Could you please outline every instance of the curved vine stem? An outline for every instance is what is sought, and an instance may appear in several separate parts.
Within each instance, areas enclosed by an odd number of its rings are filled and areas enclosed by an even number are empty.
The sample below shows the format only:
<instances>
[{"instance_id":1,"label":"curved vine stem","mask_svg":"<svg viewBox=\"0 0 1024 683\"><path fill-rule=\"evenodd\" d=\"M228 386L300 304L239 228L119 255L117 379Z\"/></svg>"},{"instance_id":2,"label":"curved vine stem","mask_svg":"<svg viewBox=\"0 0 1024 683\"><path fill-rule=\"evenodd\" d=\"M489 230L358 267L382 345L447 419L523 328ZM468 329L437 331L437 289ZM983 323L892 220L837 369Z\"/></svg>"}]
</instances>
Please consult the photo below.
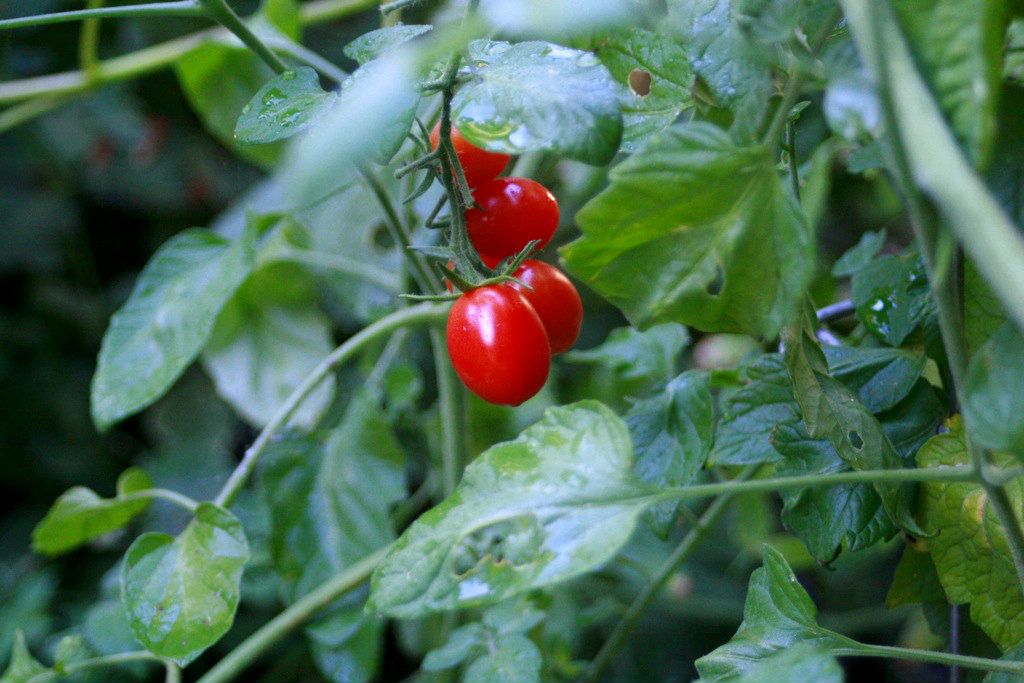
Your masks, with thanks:
<instances>
[{"instance_id":1,"label":"curved vine stem","mask_svg":"<svg viewBox=\"0 0 1024 683\"><path fill-rule=\"evenodd\" d=\"M150 652L141 650L85 659L65 664L61 672L51 670L37 674L25 680L25 683L45 683L58 680L64 677L91 670L117 666L124 664L138 662L152 662L161 663L165 661Z\"/></svg>"},{"instance_id":2,"label":"curved vine stem","mask_svg":"<svg viewBox=\"0 0 1024 683\"><path fill-rule=\"evenodd\" d=\"M350 358L371 342L397 329L413 325L437 323L447 314L448 306L443 304L424 303L418 305L400 309L375 322L351 337L338 347L314 368L278 409L250 447L246 451L242 460L232 473L215 500L215 504L226 507L231 505L250 477L261 456L276 435L286 424L302 403L336 367Z\"/></svg>"},{"instance_id":3,"label":"curved vine stem","mask_svg":"<svg viewBox=\"0 0 1024 683\"><path fill-rule=\"evenodd\" d=\"M735 496L735 492L727 492L720 495L706 508L680 543L664 561L647 584L635 598L598 652L582 678L580 683L596 683L621 647L635 628L641 616L661 591L668 580L689 557L693 551L717 522ZM733 481L744 481L749 479L759 470L759 465L750 465L743 469Z\"/></svg>"},{"instance_id":4,"label":"curved vine stem","mask_svg":"<svg viewBox=\"0 0 1024 683\"><path fill-rule=\"evenodd\" d=\"M278 74L282 73L287 70L287 66L249 27L231 8L225 0L198 0L204 9L206 15L219 23L236 36L239 40Z\"/></svg>"},{"instance_id":5,"label":"curved vine stem","mask_svg":"<svg viewBox=\"0 0 1024 683\"><path fill-rule=\"evenodd\" d=\"M204 10L197 0L176 0L171 2L163 2L105 7L93 7L85 9L0 20L0 30L5 30L70 22L88 19L96 19L108 17L168 16L191 17L204 15Z\"/></svg>"}]
</instances>

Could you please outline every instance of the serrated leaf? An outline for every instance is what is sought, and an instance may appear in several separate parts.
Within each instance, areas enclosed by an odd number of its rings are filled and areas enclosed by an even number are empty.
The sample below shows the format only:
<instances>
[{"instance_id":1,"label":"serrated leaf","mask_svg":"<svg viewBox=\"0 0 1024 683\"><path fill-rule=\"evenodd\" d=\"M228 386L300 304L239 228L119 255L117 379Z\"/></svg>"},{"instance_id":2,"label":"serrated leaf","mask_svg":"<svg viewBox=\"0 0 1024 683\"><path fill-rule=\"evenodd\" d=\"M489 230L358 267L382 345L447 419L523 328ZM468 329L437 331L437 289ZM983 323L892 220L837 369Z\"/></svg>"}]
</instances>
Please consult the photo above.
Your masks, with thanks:
<instances>
[{"instance_id":1,"label":"serrated leaf","mask_svg":"<svg viewBox=\"0 0 1024 683\"><path fill-rule=\"evenodd\" d=\"M923 323L930 310L929 288L922 261L914 255L901 256L885 255L872 261L854 274L851 284L851 292L858 316L870 331L892 346L898 347L914 329Z\"/></svg>"},{"instance_id":2,"label":"serrated leaf","mask_svg":"<svg viewBox=\"0 0 1024 683\"><path fill-rule=\"evenodd\" d=\"M250 273L255 263L254 233L247 230L241 238L231 242L204 230L193 229L175 236L158 250L141 273L127 302L115 313L105 334L91 388L91 409L94 422L101 431L122 419L148 406L161 396L193 361L207 341L219 312Z\"/></svg>"},{"instance_id":3,"label":"serrated leaf","mask_svg":"<svg viewBox=\"0 0 1024 683\"><path fill-rule=\"evenodd\" d=\"M784 330L785 360L793 383L794 395L800 406L802 419L810 437L827 439L842 459L857 470L902 468L902 460L876 418L869 412L853 392L829 374L828 364L815 336L816 320L812 310L805 309L799 320ZM919 528L911 513L912 489L899 483L875 482L874 487L893 522L913 535L922 536L928 535Z\"/></svg>"},{"instance_id":4,"label":"serrated leaf","mask_svg":"<svg viewBox=\"0 0 1024 683\"><path fill-rule=\"evenodd\" d=\"M146 499L125 499L132 493L153 487L149 477L141 469L131 468L121 474L117 483L117 494L115 498L105 500L86 487L75 487L62 494L33 531L32 544L35 551L52 556L59 555L124 526L148 507L150 501Z\"/></svg>"},{"instance_id":5,"label":"serrated leaf","mask_svg":"<svg viewBox=\"0 0 1024 683\"><path fill-rule=\"evenodd\" d=\"M885 244L887 236L884 230L876 232L865 232L857 244L842 255L832 267L832 275L836 277L845 277L853 275L873 261Z\"/></svg>"},{"instance_id":6,"label":"serrated leaf","mask_svg":"<svg viewBox=\"0 0 1024 683\"><path fill-rule=\"evenodd\" d=\"M513 154L542 150L593 164L605 164L614 156L621 142L623 122L618 99L620 88L594 54L540 41L532 41L513 44L497 41L473 41L468 50L473 78L459 89L452 101L453 121L463 135L473 143L491 151Z\"/></svg>"},{"instance_id":7,"label":"serrated leaf","mask_svg":"<svg viewBox=\"0 0 1024 683\"><path fill-rule=\"evenodd\" d=\"M1006 9L1004 0L905 0L893 5L922 73L950 121L953 129L977 165L988 157L996 128L996 112L1003 66L1003 46L1006 24Z\"/></svg>"},{"instance_id":8,"label":"serrated leaf","mask_svg":"<svg viewBox=\"0 0 1024 683\"><path fill-rule=\"evenodd\" d=\"M696 661L696 669L707 682L728 680L732 677L746 675L763 661L800 643L806 643L824 650L847 647L852 643L848 639L821 627L816 623L817 609L805 590L799 583L783 557L777 550L765 545L763 549L763 566L752 573L744 607L744 619L737 632L729 642Z\"/></svg>"},{"instance_id":9,"label":"serrated leaf","mask_svg":"<svg viewBox=\"0 0 1024 683\"><path fill-rule=\"evenodd\" d=\"M971 361L964 387L965 395L963 407L963 414L974 440L983 447L1011 452L1019 459L1024 460L1024 338L1012 323L1006 323L980 348Z\"/></svg>"},{"instance_id":10,"label":"serrated leaf","mask_svg":"<svg viewBox=\"0 0 1024 683\"><path fill-rule=\"evenodd\" d=\"M615 79L624 86L622 97L622 108L624 128L621 151L634 152L652 135L670 126L683 111L693 106L692 89L693 75L685 49L669 37L647 30L635 27L612 33L598 44L597 55Z\"/></svg>"},{"instance_id":11,"label":"serrated leaf","mask_svg":"<svg viewBox=\"0 0 1024 683\"><path fill-rule=\"evenodd\" d=\"M469 465L456 491L438 506L421 516L400 538L373 576L370 606L384 614L405 618L458 607L494 602L536 588L560 582L596 568L612 558L629 537L648 500L649 488L632 475L632 446L624 422L601 403L588 401L546 410L543 420L524 431L516 440L491 447Z\"/></svg>"},{"instance_id":12,"label":"serrated leaf","mask_svg":"<svg viewBox=\"0 0 1024 683\"><path fill-rule=\"evenodd\" d=\"M19 630L16 633L9 663L0 679L0 683L26 683L35 677L52 671L43 665L31 655L26 645L23 632Z\"/></svg>"},{"instance_id":13,"label":"serrated leaf","mask_svg":"<svg viewBox=\"0 0 1024 683\"><path fill-rule=\"evenodd\" d=\"M404 453L373 396L362 391L353 398L340 425L323 439L294 433L274 445L267 454L261 483L271 514L271 555L274 569L283 584L287 602L295 602L327 580L394 539L389 513L392 505L405 497ZM363 614L366 591L356 591L332 604L307 628L318 663L327 675L336 674L332 679L350 682L370 680L375 673L380 650L381 624Z\"/></svg>"},{"instance_id":14,"label":"serrated leaf","mask_svg":"<svg viewBox=\"0 0 1024 683\"><path fill-rule=\"evenodd\" d=\"M367 32L350 42L344 49L344 54L360 64L364 64L377 58L386 52L396 47L428 32L434 27L430 25L412 25L398 24Z\"/></svg>"},{"instance_id":15,"label":"serrated leaf","mask_svg":"<svg viewBox=\"0 0 1024 683\"><path fill-rule=\"evenodd\" d=\"M241 144L264 144L288 138L310 127L327 112L337 98L337 93L326 92L321 88L318 74L312 68L303 66L279 75L264 84L242 109L234 130L234 138Z\"/></svg>"},{"instance_id":16,"label":"serrated leaf","mask_svg":"<svg viewBox=\"0 0 1024 683\"><path fill-rule=\"evenodd\" d=\"M804 217L789 192L784 189L769 155L763 147L736 147L723 131L707 123L678 124L655 136L645 148L611 170L611 185L581 209L576 219L584 236L561 249L568 269L623 311L633 325L642 328L658 322L679 322L706 331L731 331L771 338L791 317L813 270L814 249Z\"/></svg>"},{"instance_id":17,"label":"serrated leaf","mask_svg":"<svg viewBox=\"0 0 1024 683\"><path fill-rule=\"evenodd\" d=\"M714 408L708 375L704 372L691 370L683 373L654 396L634 403L625 417L635 449L634 471L642 481L659 488L681 486L695 482L711 447L714 421ZM675 520L679 503L667 502L653 507L646 513L645 518L659 537L666 538Z\"/></svg>"},{"instance_id":18,"label":"serrated leaf","mask_svg":"<svg viewBox=\"0 0 1024 683\"><path fill-rule=\"evenodd\" d=\"M971 620L1005 651L1024 639L1024 600L1002 527L988 503L987 495L979 483L971 482L927 482L922 485L921 505L924 523L939 533L927 542L943 587L952 604L970 604ZM919 467L966 466L970 462L961 422L955 420L950 425L950 432L934 436L917 453ZM1024 502L1024 480L1012 479L1005 488L1019 525ZM994 457L996 466L1009 466L1014 463L1009 456L996 453Z\"/></svg>"},{"instance_id":19,"label":"serrated leaf","mask_svg":"<svg viewBox=\"0 0 1024 683\"><path fill-rule=\"evenodd\" d=\"M153 531L137 538L126 553L121 573L122 601L133 634L144 647L155 654L185 666L216 642L230 629L238 605L242 572L249 557L249 547L241 524L230 512L211 503L203 502L197 507L194 518L177 538Z\"/></svg>"}]
</instances>

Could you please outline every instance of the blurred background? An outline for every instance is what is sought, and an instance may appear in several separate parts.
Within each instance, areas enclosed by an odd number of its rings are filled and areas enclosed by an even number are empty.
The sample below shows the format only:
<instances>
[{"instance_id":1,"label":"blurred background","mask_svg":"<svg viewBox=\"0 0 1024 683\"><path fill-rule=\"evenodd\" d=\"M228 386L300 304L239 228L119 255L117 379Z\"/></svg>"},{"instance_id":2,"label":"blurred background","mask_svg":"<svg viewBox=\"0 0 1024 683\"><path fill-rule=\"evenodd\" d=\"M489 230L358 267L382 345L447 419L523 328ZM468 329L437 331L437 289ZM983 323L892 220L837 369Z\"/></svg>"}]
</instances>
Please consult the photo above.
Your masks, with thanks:
<instances>
[{"instance_id":1,"label":"blurred background","mask_svg":"<svg viewBox=\"0 0 1024 683\"><path fill-rule=\"evenodd\" d=\"M102 336L112 312L124 301L140 269L161 243L189 226L209 226L262 178L266 170L222 145L191 107L174 70L170 68L77 97L30 123L0 133L0 668L6 662L15 629L22 629L33 652L48 653L62 634L81 631L97 650L136 649L118 611L117 561L134 535L142 529L178 530L183 521L178 512L156 502L130 533L117 533L57 561L30 553L30 532L57 496L76 484L110 496L118 473L132 465L144 467L157 484L198 497L214 493L255 432L218 396L203 369L193 367L155 407L100 436L88 416L89 384ZM758 495L743 499L670 585L667 595L646 617L611 681L690 681L692 660L728 639L741 619L747 577L760 561L760 544L767 538L783 548L822 611L822 624L869 642L924 646L934 639L921 610L885 610L883 604L902 541L843 557L830 569L819 568L777 524L778 500ZM621 559L598 575L576 582L557 614L574 622L565 662L591 656L620 612L671 545L656 540L644 528ZM561 363L556 368L557 381L538 398L517 410L471 404L472 438L479 449L515 434L549 404L596 396L620 409L631 378L611 365ZM826 263L856 242L863 230L889 229L892 250L907 241L899 206L889 186L879 177L836 175L820 232ZM78 68L78 24L0 32L0 81ZM236 627L194 667L200 671L281 608L261 547L259 501L249 497L239 504L255 550ZM554 247L573 238L572 214L604 184L604 170L537 156L526 161L532 175L551 187L562 204L563 224ZM184 19L110 20L102 25L99 56L111 57L206 27L206 23ZM411 452L421 447L420 430L428 432L434 392L428 358L412 355L395 380L411 408L395 421ZM355 66L341 52L347 41L379 25L380 15L373 9L305 30L307 45L347 70ZM295 636L245 676L250 681L306 681L320 678L302 638ZM426 624L412 624L390 631L378 680L399 682L414 672ZM849 680L941 682L949 675L940 667L847 660ZM755 347L753 340L721 336L695 340L678 365L730 366ZM593 347L625 321L585 290L587 316L579 348ZM352 302L338 301L340 289L318 286L321 305L331 316L335 341L353 332L370 312L352 314ZM78 8L80 3L55 0L0 0L0 18ZM812 106L801 121L801 149L809 150L828 133ZM125 669L101 679L143 680L152 669ZM821 304L841 296L824 276L818 292ZM949 615L929 614L934 629L941 631ZM233 3L242 15L257 9L254 2ZM349 370L356 382L371 360ZM336 230L345 230L344 217L336 214ZM964 638L981 638L967 627Z\"/></svg>"}]
</instances>

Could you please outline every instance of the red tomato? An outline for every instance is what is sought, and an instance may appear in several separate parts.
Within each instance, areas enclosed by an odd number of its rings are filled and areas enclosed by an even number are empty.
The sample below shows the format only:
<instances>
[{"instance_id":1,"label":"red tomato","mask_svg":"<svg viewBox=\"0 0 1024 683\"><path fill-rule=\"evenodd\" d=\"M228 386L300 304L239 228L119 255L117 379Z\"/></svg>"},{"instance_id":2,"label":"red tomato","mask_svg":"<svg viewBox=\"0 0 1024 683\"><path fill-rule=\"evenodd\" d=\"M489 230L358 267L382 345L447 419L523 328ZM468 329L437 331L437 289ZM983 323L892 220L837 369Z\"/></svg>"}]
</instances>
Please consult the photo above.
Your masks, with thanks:
<instances>
[{"instance_id":1,"label":"red tomato","mask_svg":"<svg viewBox=\"0 0 1024 683\"><path fill-rule=\"evenodd\" d=\"M473 289L459 298L450 311L446 333L448 350L457 375L472 392L490 403L516 406L535 395L544 385L550 369L550 346L541 320L522 294L510 287L493 285Z\"/></svg>"},{"instance_id":2,"label":"red tomato","mask_svg":"<svg viewBox=\"0 0 1024 683\"><path fill-rule=\"evenodd\" d=\"M466 223L471 241L482 256L499 261L518 252L532 240L541 240L536 249L544 248L558 228L559 210L556 199L545 187L530 179L508 177L495 179L480 186L472 193L479 207L466 210Z\"/></svg>"},{"instance_id":3,"label":"red tomato","mask_svg":"<svg viewBox=\"0 0 1024 683\"><path fill-rule=\"evenodd\" d=\"M499 153L489 152L474 145L464 138L458 130L453 125L451 135L451 140L469 186L475 188L498 176L508 163L511 156ZM440 141L440 122L431 131L430 140L433 149L437 149Z\"/></svg>"},{"instance_id":4,"label":"red tomato","mask_svg":"<svg viewBox=\"0 0 1024 683\"><path fill-rule=\"evenodd\" d=\"M528 259L515 271L514 276L528 285L533 289L526 289L513 282L508 285L518 290L538 314L546 331L553 355L571 349L577 338L581 327L583 314L582 303L577 290L566 276L557 268L544 262Z\"/></svg>"}]
</instances>

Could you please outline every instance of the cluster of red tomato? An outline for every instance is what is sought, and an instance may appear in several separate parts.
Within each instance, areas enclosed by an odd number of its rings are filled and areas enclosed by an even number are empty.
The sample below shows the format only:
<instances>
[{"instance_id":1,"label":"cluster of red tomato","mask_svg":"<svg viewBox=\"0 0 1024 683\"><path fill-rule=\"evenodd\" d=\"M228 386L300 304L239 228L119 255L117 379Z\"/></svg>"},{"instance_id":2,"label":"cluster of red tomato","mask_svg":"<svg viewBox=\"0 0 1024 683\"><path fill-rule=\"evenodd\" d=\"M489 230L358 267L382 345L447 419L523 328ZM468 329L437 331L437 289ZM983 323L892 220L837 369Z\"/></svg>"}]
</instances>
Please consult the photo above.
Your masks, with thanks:
<instances>
[{"instance_id":1,"label":"cluster of red tomato","mask_svg":"<svg viewBox=\"0 0 1024 683\"><path fill-rule=\"evenodd\" d=\"M473 393L494 404L518 405L539 392L549 375L551 355L570 349L577 338L582 320L582 304L576 289L560 270L542 261L526 259L513 276L528 285L527 289L513 282L475 288L463 294L452 307L447 324L447 345L456 373ZM529 178L497 177L510 160L508 155L489 152L472 145L453 127L451 139L478 208L470 208L465 215L470 240L489 268L516 254L534 240L540 240L537 249L545 247L558 227L559 209L556 199L546 188ZM434 149L439 143L439 126L430 135Z\"/></svg>"}]
</instances>

